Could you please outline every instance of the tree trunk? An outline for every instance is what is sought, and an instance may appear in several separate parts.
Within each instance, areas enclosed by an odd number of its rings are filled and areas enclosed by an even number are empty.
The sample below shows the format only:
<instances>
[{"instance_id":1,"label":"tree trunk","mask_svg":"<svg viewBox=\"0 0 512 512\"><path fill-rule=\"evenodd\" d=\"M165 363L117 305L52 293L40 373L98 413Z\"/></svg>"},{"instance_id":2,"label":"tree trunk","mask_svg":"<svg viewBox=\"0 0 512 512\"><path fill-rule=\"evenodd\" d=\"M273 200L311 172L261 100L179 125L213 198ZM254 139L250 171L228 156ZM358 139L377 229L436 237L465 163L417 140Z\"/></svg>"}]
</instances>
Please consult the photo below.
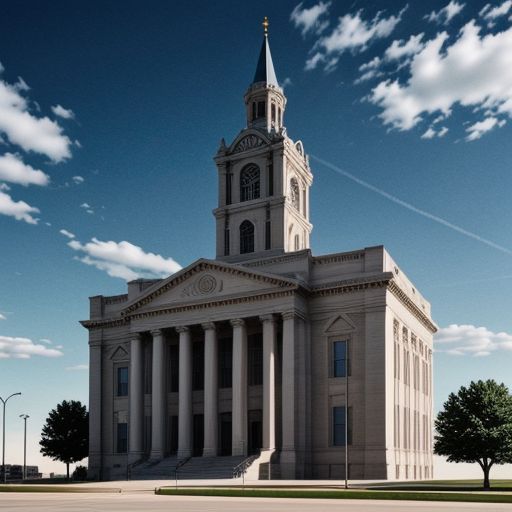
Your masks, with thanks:
<instances>
[{"instance_id":1,"label":"tree trunk","mask_svg":"<svg viewBox=\"0 0 512 512\"><path fill-rule=\"evenodd\" d=\"M67 471L67 480L69 480L69 463L66 463Z\"/></svg>"},{"instance_id":2,"label":"tree trunk","mask_svg":"<svg viewBox=\"0 0 512 512\"><path fill-rule=\"evenodd\" d=\"M489 468L486 464L483 468L484 476L483 486L484 490L490 490L490 483L489 479L490 467Z\"/></svg>"}]
</instances>

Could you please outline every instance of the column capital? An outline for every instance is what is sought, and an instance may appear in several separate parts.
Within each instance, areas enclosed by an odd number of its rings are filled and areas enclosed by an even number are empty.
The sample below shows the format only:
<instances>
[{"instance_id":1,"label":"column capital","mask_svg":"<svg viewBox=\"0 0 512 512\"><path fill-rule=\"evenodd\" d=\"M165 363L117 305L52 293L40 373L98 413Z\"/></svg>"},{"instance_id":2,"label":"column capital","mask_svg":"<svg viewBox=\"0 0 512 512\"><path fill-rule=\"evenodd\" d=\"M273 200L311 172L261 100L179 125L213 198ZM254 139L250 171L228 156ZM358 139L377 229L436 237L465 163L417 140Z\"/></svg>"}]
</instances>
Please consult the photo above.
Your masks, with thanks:
<instances>
[{"instance_id":1,"label":"column capital","mask_svg":"<svg viewBox=\"0 0 512 512\"><path fill-rule=\"evenodd\" d=\"M190 330L188 326L176 326L175 329L179 334L187 332Z\"/></svg>"},{"instance_id":2,"label":"column capital","mask_svg":"<svg viewBox=\"0 0 512 512\"><path fill-rule=\"evenodd\" d=\"M159 336L163 336L163 332L162 329L153 329L155 330L151 330L150 332L153 338Z\"/></svg>"},{"instance_id":3,"label":"column capital","mask_svg":"<svg viewBox=\"0 0 512 512\"><path fill-rule=\"evenodd\" d=\"M292 319L296 317L296 313L295 310L289 310L291 311L282 312L281 315L283 319L283 320L287 320Z\"/></svg>"},{"instance_id":4,"label":"column capital","mask_svg":"<svg viewBox=\"0 0 512 512\"><path fill-rule=\"evenodd\" d=\"M245 325L245 321L242 319L232 319L231 318L230 323L233 327L242 327Z\"/></svg>"},{"instance_id":5,"label":"column capital","mask_svg":"<svg viewBox=\"0 0 512 512\"><path fill-rule=\"evenodd\" d=\"M208 330L215 330L216 328L216 326L214 322L204 322L206 323L202 323L201 325L203 329L203 330L207 331Z\"/></svg>"},{"instance_id":6,"label":"column capital","mask_svg":"<svg viewBox=\"0 0 512 512\"><path fill-rule=\"evenodd\" d=\"M133 341L140 341L142 338L142 333L140 332L132 332L134 333L130 333L130 340Z\"/></svg>"},{"instance_id":7,"label":"column capital","mask_svg":"<svg viewBox=\"0 0 512 512\"><path fill-rule=\"evenodd\" d=\"M276 318L274 314L270 313L270 314L261 315L259 318L262 323L271 322L273 322L272 323L276 321Z\"/></svg>"}]
</instances>

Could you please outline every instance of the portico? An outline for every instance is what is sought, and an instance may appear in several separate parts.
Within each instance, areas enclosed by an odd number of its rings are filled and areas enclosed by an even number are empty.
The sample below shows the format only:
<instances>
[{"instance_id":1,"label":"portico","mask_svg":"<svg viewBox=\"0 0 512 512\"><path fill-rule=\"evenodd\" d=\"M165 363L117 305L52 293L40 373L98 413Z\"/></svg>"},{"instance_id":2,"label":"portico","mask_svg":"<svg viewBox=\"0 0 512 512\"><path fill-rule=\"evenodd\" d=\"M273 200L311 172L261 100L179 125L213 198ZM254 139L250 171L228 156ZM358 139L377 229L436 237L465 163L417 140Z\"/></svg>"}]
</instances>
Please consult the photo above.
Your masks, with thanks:
<instances>
[{"instance_id":1,"label":"portico","mask_svg":"<svg viewBox=\"0 0 512 512\"><path fill-rule=\"evenodd\" d=\"M232 388L223 388L224 397L231 395L224 403L231 402L231 411L231 455L247 455L256 448L266 451L275 451L276 445L276 417L280 418L282 423L277 427L282 433L282 442L287 452L294 452L294 431L293 408L294 376L293 368L295 323L300 318L299 313L292 310L281 313L269 313L252 317L225 319L186 325L168 326L132 334L130 344L133 355L130 362L129 439L129 459L134 462L144 456L143 443L144 431L143 385L144 363L142 344L151 344L151 440L149 458L156 461L169 454L166 448L167 432L169 428L167 405L176 393L169 393L165 383L173 379L172 371L177 371L179 376L178 403L178 441L177 456L180 460L194 455L194 393L202 391L203 402L195 405L195 410L202 410L204 424L202 457L218 456L220 451L222 420L219 414L219 330L224 339L232 339ZM279 386L276 386L276 368L278 336L283 337L282 332L286 338L282 345L282 362L291 360L292 364L283 364ZM249 400L252 406L260 407L260 439L256 439L258 427L253 427L253 433L249 422ZM203 343L204 368L194 368L193 345ZM179 366L175 368L169 364L169 347L177 338ZM204 388L193 391L193 373L200 369L204 371ZM279 402L284 406L276 415L276 390L283 394ZM248 358L249 343L261 345L253 349L254 357ZM253 377L250 385L248 377L250 373ZM252 340L248 341L248 331ZM255 366L249 369L249 363Z\"/></svg>"}]
</instances>

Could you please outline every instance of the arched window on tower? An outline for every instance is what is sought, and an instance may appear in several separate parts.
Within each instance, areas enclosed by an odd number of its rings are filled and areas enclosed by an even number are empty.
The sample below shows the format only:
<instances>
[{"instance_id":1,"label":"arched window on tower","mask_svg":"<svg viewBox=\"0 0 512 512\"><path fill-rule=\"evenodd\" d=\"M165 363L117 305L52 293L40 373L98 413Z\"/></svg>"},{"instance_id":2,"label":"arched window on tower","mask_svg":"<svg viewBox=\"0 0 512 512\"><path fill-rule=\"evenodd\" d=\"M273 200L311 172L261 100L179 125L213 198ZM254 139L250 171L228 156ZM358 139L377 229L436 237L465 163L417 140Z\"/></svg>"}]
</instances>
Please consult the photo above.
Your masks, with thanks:
<instances>
[{"instance_id":1,"label":"arched window on tower","mask_svg":"<svg viewBox=\"0 0 512 512\"><path fill-rule=\"evenodd\" d=\"M297 179L294 176L290 181L290 199L293 206L299 211L300 211L300 191Z\"/></svg>"},{"instance_id":2,"label":"arched window on tower","mask_svg":"<svg viewBox=\"0 0 512 512\"><path fill-rule=\"evenodd\" d=\"M296 234L294 238L294 250L297 251L300 249L300 238L298 234Z\"/></svg>"},{"instance_id":3,"label":"arched window on tower","mask_svg":"<svg viewBox=\"0 0 512 512\"><path fill-rule=\"evenodd\" d=\"M239 230L240 230L240 254L242 254L254 252L254 225L250 221L246 220L241 223Z\"/></svg>"},{"instance_id":4,"label":"arched window on tower","mask_svg":"<svg viewBox=\"0 0 512 512\"><path fill-rule=\"evenodd\" d=\"M240 202L248 201L254 199L260 198L260 171L258 167L254 164L249 164L241 170L240 179Z\"/></svg>"}]
</instances>

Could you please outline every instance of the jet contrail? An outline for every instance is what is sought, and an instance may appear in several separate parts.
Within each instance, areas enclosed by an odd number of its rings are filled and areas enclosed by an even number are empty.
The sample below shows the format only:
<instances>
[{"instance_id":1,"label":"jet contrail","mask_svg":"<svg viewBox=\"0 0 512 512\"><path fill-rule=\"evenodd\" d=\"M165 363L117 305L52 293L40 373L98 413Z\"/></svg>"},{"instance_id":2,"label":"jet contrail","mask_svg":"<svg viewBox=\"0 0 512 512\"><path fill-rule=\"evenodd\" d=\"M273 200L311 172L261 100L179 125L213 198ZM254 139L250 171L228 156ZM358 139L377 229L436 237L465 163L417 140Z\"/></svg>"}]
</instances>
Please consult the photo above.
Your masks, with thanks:
<instances>
[{"instance_id":1,"label":"jet contrail","mask_svg":"<svg viewBox=\"0 0 512 512\"><path fill-rule=\"evenodd\" d=\"M378 194L399 205L424 217L434 221L457 232L507 254L512 256L512 250L495 243L474 233L469 231L446 220L428 212L420 209L359 178L344 170L320 158L310 154L310 157L320 163L332 170L348 178L358 184Z\"/></svg>"}]
</instances>

